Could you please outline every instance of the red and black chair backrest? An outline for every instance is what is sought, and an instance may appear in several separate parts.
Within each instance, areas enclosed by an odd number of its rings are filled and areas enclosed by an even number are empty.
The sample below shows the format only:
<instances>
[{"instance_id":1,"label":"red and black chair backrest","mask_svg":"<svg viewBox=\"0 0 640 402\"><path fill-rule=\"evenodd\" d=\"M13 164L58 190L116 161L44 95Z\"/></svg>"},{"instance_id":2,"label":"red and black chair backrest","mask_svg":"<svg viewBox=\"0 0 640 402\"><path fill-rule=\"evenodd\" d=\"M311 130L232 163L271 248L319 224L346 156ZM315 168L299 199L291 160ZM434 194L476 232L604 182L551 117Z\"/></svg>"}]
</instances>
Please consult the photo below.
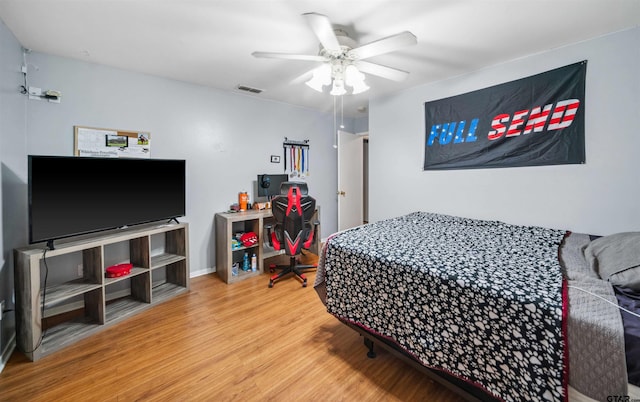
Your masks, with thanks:
<instances>
[{"instance_id":1,"label":"red and black chair backrest","mask_svg":"<svg viewBox=\"0 0 640 402\"><path fill-rule=\"evenodd\" d=\"M284 182L281 187L281 195L274 197L271 202L272 208L272 212L275 222L271 236L272 244L276 250L285 250L286 254L292 256L300 254L302 248L308 249L313 242L314 231L311 223L311 219L315 211L316 202L314 198L306 194L306 183Z\"/></svg>"}]
</instances>

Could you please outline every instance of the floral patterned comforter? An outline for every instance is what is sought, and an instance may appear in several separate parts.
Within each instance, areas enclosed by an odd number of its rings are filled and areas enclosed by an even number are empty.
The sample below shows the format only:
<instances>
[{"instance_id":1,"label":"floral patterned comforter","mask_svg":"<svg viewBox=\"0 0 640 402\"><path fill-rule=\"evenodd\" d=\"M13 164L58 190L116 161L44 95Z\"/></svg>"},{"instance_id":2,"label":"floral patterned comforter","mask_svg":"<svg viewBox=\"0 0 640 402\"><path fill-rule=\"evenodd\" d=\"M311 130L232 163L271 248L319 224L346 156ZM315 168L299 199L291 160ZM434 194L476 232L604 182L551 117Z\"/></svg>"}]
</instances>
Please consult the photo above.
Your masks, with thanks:
<instances>
[{"instance_id":1,"label":"floral patterned comforter","mask_svg":"<svg viewBox=\"0 0 640 402\"><path fill-rule=\"evenodd\" d=\"M444 371L482 388L499 399L510 401L554 401L567 400L566 343L563 327L565 307L565 288L557 251L566 233L560 230L512 225L496 221L487 221L421 212L415 213L359 227L335 234L328 239L320 256L315 286L331 314L391 340L426 366Z\"/></svg>"}]
</instances>

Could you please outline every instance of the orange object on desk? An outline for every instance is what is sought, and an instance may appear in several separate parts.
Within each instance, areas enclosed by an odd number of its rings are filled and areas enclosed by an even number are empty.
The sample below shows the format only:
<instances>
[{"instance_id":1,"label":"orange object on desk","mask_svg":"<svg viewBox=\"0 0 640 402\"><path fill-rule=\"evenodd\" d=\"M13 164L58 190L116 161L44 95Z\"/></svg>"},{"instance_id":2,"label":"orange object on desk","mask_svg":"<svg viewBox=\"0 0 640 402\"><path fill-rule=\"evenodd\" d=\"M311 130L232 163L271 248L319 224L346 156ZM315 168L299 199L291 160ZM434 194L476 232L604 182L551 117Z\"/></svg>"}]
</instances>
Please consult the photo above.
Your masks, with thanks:
<instances>
[{"instance_id":1,"label":"orange object on desk","mask_svg":"<svg viewBox=\"0 0 640 402\"><path fill-rule=\"evenodd\" d=\"M248 194L245 192L240 192L239 195L239 201L240 211L245 211L247 210L248 198Z\"/></svg>"}]
</instances>

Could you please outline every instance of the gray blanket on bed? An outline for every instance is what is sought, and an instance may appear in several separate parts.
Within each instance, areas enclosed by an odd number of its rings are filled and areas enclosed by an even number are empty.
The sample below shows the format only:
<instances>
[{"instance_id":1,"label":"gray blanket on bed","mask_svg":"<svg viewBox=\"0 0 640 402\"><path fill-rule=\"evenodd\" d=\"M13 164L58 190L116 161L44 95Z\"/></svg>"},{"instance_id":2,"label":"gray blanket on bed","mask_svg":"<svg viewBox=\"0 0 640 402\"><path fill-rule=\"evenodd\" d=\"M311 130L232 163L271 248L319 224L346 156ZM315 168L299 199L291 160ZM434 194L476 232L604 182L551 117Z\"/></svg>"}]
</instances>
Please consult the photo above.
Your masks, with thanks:
<instances>
[{"instance_id":1,"label":"gray blanket on bed","mask_svg":"<svg viewBox=\"0 0 640 402\"><path fill-rule=\"evenodd\" d=\"M627 377L624 340L624 332L620 314L617 307L617 301L611 284L598 278L597 274L589 269L582 250L589 242L589 236L584 234L573 234L565 239L565 243L560 252L560 260L568 279L569 293L568 343L569 349L569 382L575 389L588 396L599 401L606 401L609 395L627 395ZM610 301L613 305L597 297L598 296Z\"/></svg>"}]
</instances>

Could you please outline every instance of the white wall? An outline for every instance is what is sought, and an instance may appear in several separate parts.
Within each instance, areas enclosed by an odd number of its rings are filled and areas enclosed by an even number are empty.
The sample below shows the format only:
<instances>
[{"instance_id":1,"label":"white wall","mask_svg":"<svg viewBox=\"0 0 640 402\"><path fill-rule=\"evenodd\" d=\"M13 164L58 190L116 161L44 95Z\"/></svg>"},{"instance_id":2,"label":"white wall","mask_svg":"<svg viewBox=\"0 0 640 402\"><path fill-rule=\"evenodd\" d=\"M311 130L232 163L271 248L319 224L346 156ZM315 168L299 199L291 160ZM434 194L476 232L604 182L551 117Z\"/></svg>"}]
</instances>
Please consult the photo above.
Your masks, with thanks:
<instances>
[{"instance_id":1,"label":"white wall","mask_svg":"<svg viewBox=\"0 0 640 402\"><path fill-rule=\"evenodd\" d=\"M637 209L640 198L640 28L635 28L506 63L452 79L418 87L370 102L369 134L370 144L370 220L374 221L418 210L485 219L494 219L516 224L535 225L603 235L621 231L640 231L640 214ZM576 62L588 59L586 85L586 163L582 165L443 171L422 171L425 138L424 103L517 79Z\"/></svg>"},{"instance_id":2,"label":"white wall","mask_svg":"<svg viewBox=\"0 0 640 402\"><path fill-rule=\"evenodd\" d=\"M364 116L366 117L358 117L354 119L353 118L353 123L354 127L353 131L349 131L349 132L358 133L363 133L368 131L368 116Z\"/></svg>"},{"instance_id":3,"label":"white wall","mask_svg":"<svg viewBox=\"0 0 640 402\"><path fill-rule=\"evenodd\" d=\"M190 223L190 268L193 275L212 269L215 263L214 214L228 209L237 199L238 192L247 190L252 201L257 174L283 172L283 164L270 164L270 155L281 155L284 136L294 139L309 139L311 147L311 174L307 180L310 191L321 208L322 233L331 233L337 228L336 171L336 155L333 145L331 116L315 111L229 91L224 91L34 52L28 60L38 68L29 68L29 86L62 91L61 104L30 100L27 109L27 154L73 155L73 126L78 125L116 129L149 131L151 135L151 156L155 158L178 158L187 160L187 216L182 220ZM26 153L22 158L21 177L26 178Z\"/></svg>"},{"instance_id":4,"label":"white wall","mask_svg":"<svg viewBox=\"0 0 640 402\"><path fill-rule=\"evenodd\" d=\"M2 251L0 258L0 299L6 302L5 309L11 310L15 309L13 293L13 249L24 245L27 240L26 229L27 198L24 171L22 167L26 146L25 118L26 114L26 98L17 91L22 83L22 74L20 74L20 65L22 61L22 48L3 22L0 20L0 165L1 175L0 196L2 233L0 231L0 247ZM15 332L15 312L3 314L0 329L0 372L3 366L2 358L8 358Z\"/></svg>"},{"instance_id":5,"label":"white wall","mask_svg":"<svg viewBox=\"0 0 640 402\"><path fill-rule=\"evenodd\" d=\"M187 160L187 217L179 219L190 223L190 267L192 275L211 272L215 264L214 214L228 209L229 205L236 202L238 191L248 191L253 202L257 174L283 172L283 164L270 164L270 154L281 155L283 138L311 140L311 174L307 179L310 191L320 205L322 234L328 235L337 229L337 168L336 152L333 146L333 119L329 114L229 91L223 91L75 60L34 53L27 55L29 86L62 91L61 104L30 100L18 91L24 80L21 71L23 52L20 43L0 20L0 161L1 175L0 198L2 231L0 235L0 299L7 302L7 309L14 309L13 249L28 245L27 154L73 155L73 126L78 125L116 129L150 131L152 138L152 158L178 158ZM8 347L15 334L15 318L13 313L4 314L0 331L0 354L11 351ZM347 128L353 129L353 119L344 118Z\"/></svg>"}]
</instances>

